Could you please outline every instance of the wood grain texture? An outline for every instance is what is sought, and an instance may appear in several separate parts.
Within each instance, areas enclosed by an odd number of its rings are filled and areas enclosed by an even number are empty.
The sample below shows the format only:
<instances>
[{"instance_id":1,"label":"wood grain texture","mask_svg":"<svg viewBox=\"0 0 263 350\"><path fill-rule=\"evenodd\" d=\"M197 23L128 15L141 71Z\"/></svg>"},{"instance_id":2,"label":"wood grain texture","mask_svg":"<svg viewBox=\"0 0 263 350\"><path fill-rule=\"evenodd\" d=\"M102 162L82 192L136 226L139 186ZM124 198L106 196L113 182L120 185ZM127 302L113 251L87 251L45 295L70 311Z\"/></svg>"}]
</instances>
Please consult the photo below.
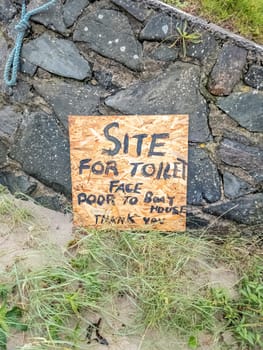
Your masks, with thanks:
<instances>
[{"instance_id":1,"label":"wood grain texture","mask_svg":"<svg viewBox=\"0 0 263 350\"><path fill-rule=\"evenodd\" d=\"M130 116L69 116L69 123L72 185L72 195L75 226L99 228L136 229L152 229L164 231L184 231L186 219L187 168L188 152L188 115L164 115L146 116L134 115ZM109 155L109 151L116 153L119 146L118 154Z\"/></svg>"}]
</instances>

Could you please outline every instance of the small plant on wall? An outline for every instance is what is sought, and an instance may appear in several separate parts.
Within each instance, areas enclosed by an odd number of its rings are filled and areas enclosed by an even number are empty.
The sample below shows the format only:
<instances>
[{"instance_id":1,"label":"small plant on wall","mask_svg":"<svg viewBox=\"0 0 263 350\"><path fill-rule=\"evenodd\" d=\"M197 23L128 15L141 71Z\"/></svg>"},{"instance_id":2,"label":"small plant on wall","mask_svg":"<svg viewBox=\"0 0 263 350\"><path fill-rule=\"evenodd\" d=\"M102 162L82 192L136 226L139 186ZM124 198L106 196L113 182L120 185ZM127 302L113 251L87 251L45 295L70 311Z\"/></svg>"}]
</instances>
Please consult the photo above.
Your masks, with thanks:
<instances>
[{"instance_id":1,"label":"small plant on wall","mask_svg":"<svg viewBox=\"0 0 263 350\"><path fill-rule=\"evenodd\" d=\"M190 33L188 30L188 25L186 21L184 21L182 25L177 27L176 28L177 34L171 36L165 39L164 41L168 42L166 41L172 42L169 47L170 48L174 47L175 46L180 46L182 50L183 57L185 57L187 53L187 43L189 43L196 44L201 43L202 39L201 38L201 34L194 32Z\"/></svg>"}]
</instances>

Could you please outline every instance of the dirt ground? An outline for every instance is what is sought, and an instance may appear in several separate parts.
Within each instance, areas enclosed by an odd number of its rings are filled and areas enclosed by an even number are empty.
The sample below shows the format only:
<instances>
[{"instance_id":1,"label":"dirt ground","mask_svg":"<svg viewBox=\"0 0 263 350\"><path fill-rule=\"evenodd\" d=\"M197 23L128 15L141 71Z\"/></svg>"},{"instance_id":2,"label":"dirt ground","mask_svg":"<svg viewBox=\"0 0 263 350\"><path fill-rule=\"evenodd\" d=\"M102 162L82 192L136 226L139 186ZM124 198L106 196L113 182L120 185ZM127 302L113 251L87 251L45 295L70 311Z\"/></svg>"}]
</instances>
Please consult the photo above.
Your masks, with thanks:
<instances>
[{"instance_id":1,"label":"dirt ground","mask_svg":"<svg viewBox=\"0 0 263 350\"><path fill-rule=\"evenodd\" d=\"M41 267L56 261L61 260L62 264L65 258L65 254L67 243L74 238L72 231L72 217L68 213L67 215L44 208L29 201L23 201L18 199L14 199L16 204L21 208L27 208L32 215L30 219L18 224L8 222L3 222L3 217L0 215L0 273L3 273L15 264L20 269L30 270ZM177 339L175 335L147 330L144 334L137 336L132 335L128 336L119 335L122 324L126 324L135 312L135 308L131 300L123 297L118 299L114 305L109 305L107 312L110 318L104 317L101 327L101 333L107 340L109 344L108 346L98 344L94 339L89 345L86 340L83 343L83 349L106 350L185 350L189 349L186 344L185 340ZM219 285L228 289L230 293L234 293L233 287L237 281L236 275L232 272L227 270L223 267L213 269L209 271L210 284ZM27 334L16 333L9 338L7 350L24 349L30 349L29 345L34 344L35 340L28 338ZM203 333L199 339L199 345L198 350L217 350L214 346L214 340L212 335ZM231 343L231 334L224 335L229 338ZM110 315L114 315L115 322ZM97 316L93 316L95 321Z\"/></svg>"}]
</instances>

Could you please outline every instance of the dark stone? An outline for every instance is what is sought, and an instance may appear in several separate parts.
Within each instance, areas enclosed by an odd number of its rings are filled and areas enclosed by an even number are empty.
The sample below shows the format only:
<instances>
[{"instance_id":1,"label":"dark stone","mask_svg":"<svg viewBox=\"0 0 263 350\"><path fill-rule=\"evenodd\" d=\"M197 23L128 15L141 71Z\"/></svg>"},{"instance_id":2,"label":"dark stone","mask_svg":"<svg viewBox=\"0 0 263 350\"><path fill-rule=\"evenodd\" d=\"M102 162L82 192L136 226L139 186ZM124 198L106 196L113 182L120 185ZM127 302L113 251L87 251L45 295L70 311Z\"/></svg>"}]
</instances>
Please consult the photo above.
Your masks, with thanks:
<instances>
[{"instance_id":1,"label":"dark stone","mask_svg":"<svg viewBox=\"0 0 263 350\"><path fill-rule=\"evenodd\" d=\"M85 8L86 7L89 5L89 0L77 0L79 1L73 0L67 0L63 8L63 13L65 25L68 27L72 26Z\"/></svg>"},{"instance_id":2,"label":"dark stone","mask_svg":"<svg viewBox=\"0 0 263 350\"><path fill-rule=\"evenodd\" d=\"M149 11L140 0L111 0L111 2L112 2L125 10L134 17L138 20L142 22L146 19L149 13Z\"/></svg>"},{"instance_id":3,"label":"dark stone","mask_svg":"<svg viewBox=\"0 0 263 350\"><path fill-rule=\"evenodd\" d=\"M13 18L16 13L16 9L10 0L0 0L0 21L5 21L5 22Z\"/></svg>"},{"instance_id":4,"label":"dark stone","mask_svg":"<svg viewBox=\"0 0 263 350\"><path fill-rule=\"evenodd\" d=\"M166 71L150 81L138 83L109 97L105 101L106 105L119 111L125 114L189 114L190 118L190 131L189 140L195 142L204 142L208 140L210 135L207 123L207 105L205 100L199 92L200 68L197 66L186 63L177 62L169 67Z\"/></svg>"},{"instance_id":5,"label":"dark stone","mask_svg":"<svg viewBox=\"0 0 263 350\"><path fill-rule=\"evenodd\" d=\"M214 205L204 209L204 212L222 217L243 224L251 225L255 225L263 223L263 193L258 193L254 194L251 194L225 203Z\"/></svg>"},{"instance_id":6,"label":"dark stone","mask_svg":"<svg viewBox=\"0 0 263 350\"><path fill-rule=\"evenodd\" d=\"M71 191L70 170L69 147L69 142L60 129L57 124L54 117L41 112L30 115L24 122L20 131L21 135L17 138L17 142L11 148L10 156L21 164L24 171L51 187L58 191L61 191L67 195L69 195Z\"/></svg>"},{"instance_id":7,"label":"dark stone","mask_svg":"<svg viewBox=\"0 0 263 350\"><path fill-rule=\"evenodd\" d=\"M0 169L2 165L6 163L7 159L7 155L8 149L5 143L0 140Z\"/></svg>"},{"instance_id":8,"label":"dark stone","mask_svg":"<svg viewBox=\"0 0 263 350\"><path fill-rule=\"evenodd\" d=\"M61 211L63 206L59 196L57 195L53 196L42 196L34 197L34 200L41 205L49 209L57 211Z\"/></svg>"},{"instance_id":9,"label":"dark stone","mask_svg":"<svg viewBox=\"0 0 263 350\"><path fill-rule=\"evenodd\" d=\"M217 201L221 198L220 182L220 178L217 169L215 165L211 160L203 149L190 147L189 149L188 170L188 186L187 203L194 205L200 205L206 202L212 203Z\"/></svg>"},{"instance_id":10,"label":"dark stone","mask_svg":"<svg viewBox=\"0 0 263 350\"><path fill-rule=\"evenodd\" d=\"M141 70L142 66L142 51L141 44L136 39L126 16L119 12L114 10L99 9L81 18L76 27L73 37L75 41L82 41L87 43L91 49L106 57L113 59L123 64L133 70Z\"/></svg>"},{"instance_id":11,"label":"dark stone","mask_svg":"<svg viewBox=\"0 0 263 350\"><path fill-rule=\"evenodd\" d=\"M208 220L205 219L195 215L191 213L187 213L186 220L187 229L200 229L206 227L210 224Z\"/></svg>"},{"instance_id":12,"label":"dark stone","mask_svg":"<svg viewBox=\"0 0 263 350\"><path fill-rule=\"evenodd\" d=\"M217 104L221 109L242 126L250 131L257 132L263 132L263 93L255 91L254 92L242 93L243 92L233 93L229 96L225 98L219 98Z\"/></svg>"},{"instance_id":13,"label":"dark stone","mask_svg":"<svg viewBox=\"0 0 263 350\"><path fill-rule=\"evenodd\" d=\"M67 29L63 20L63 2L62 0L58 0L52 5L51 5L49 9L31 17L32 21L42 24L46 27L63 34L64 33L65 33ZM47 0L31 0L29 5L28 6L28 10L31 10L37 8L42 5L47 3Z\"/></svg>"},{"instance_id":14,"label":"dark stone","mask_svg":"<svg viewBox=\"0 0 263 350\"><path fill-rule=\"evenodd\" d=\"M175 61L177 58L179 53L179 49L175 48L168 47L168 46L163 44L159 46L155 49L155 50L151 52L150 57L156 59L154 60L159 60L168 62L171 61Z\"/></svg>"},{"instance_id":15,"label":"dark stone","mask_svg":"<svg viewBox=\"0 0 263 350\"><path fill-rule=\"evenodd\" d=\"M0 184L7 187L9 191L13 194L16 193L22 193L26 195L31 195L35 190L37 186L37 182L32 180L29 176L21 175L16 175L10 172L0 172Z\"/></svg>"},{"instance_id":16,"label":"dark stone","mask_svg":"<svg viewBox=\"0 0 263 350\"><path fill-rule=\"evenodd\" d=\"M31 41L23 46L22 52L22 56L31 63L36 65L50 72L62 76L82 80L91 76L91 71L89 63L80 55L78 50L74 43L68 40L60 39L44 34L36 39Z\"/></svg>"},{"instance_id":17,"label":"dark stone","mask_svg":"<svg viewBox=\"0 0 263 350\"><path fill-rule=\"evenodd\" d=\"M112 74L111 72L101 71L95 71L94 74L95 79L97 80L99 84L105 88L105 89L114 88L114 84L112 82Z\"/></svg>"},{"instance_id":18,"label":"dark stone","mask_svg":"<svg viewBox=\"0 0 263 350\"><path fill-rule=\"evenodd\" d=\"M258 147L254 146L250 146L231 139L224 138L219 147L218 153L222 161L230 166L239 167L243 169L250 175L254 178L257 183L261 182L263 179L263 148Z\"/></svg>"},{"instance_id":19,"label":"dark stone","mask_svg":"<svg viewBox=\"0 0 263 350\"><path fill-rule=\"evenodd\" d=\"M237 46L227 43L225 43L220 54L216 63L211 73L208 85L209 92L213 94L219 96L229 95L232 91L234 87L238 82L241 78L243 69L246 63L247 54L246 50Z\"/></svg>"},{"instance_id":20,"label":"dark stone","mask_svg":"<svg viewBox=\"0 0 263 350\"><path fill-rule=\"evenodd\" d=\"M15 112L12 107L8 106L1 110L0 111L0 138L2 138L6 140L4 141L11 142L12 142L13 137L22 119L22 115Z\"/></svg>"},{"instance_id":21,"label":"dark stone","mask_svg":"<svg viewBox=\"0 0 263 350\"><path fill-rule=\"evenodd\" d=\"M214 35L211 34L207 32L203 32L205 33L200 33L200 41L199 43L195 43L187 42L187 48L186 52L187 56L199 59L200 60L206 60L210 58L216 51L218 46L216 41Z\"/></svg>"},{"instance_id":22,"label":"dark stone","mask_svg":"<svg viewBox=\"0 0 263 350\"><path fill-rule=\"evenodd\" d=\"M230 199L234 199L242 196L249 193L253 192L254 189L250 184L236 176L226 171L223 175L224 193L226 197Z\"/></svg>"},{"instance_id":23,"label":"dark stone","mask_svg":"<svg viewBox=\"0 0 263 350\"><path fill-rule=\"evenodd\" d=\"M68 126L68 116L71 115L94 115L98 114L98 109L100 101L100 92L98 88L92 86L75 83L76 84L60 81L62 80L54 80L52 81L43 81L37 82L33 85L37 91L52 107L54 111L65 128L69 127Z\"/></svg>"},{"instance_id":24,"label":"dark stone","mask_svg":"<svg viewBox=\"0 0 263 350\"><path fill-rule=\"evenodd\" d=\"M148 21L146 25L143 29L140 34L140 39L142 40L157 41L161 41L165 39L172 39L172 37L176 38L177 35L178 37L178 33L176 28L180 26L181 25L181 21L176 19L173 17L161 13L154 16Z\"/></svg>"},{"instance_id":25,"label":"dark stone","mask_svg":"<svg viewBox=\"0 0 263 350\"><path fill-rule=\"evenodd\" d=\"M251 65L244 79L247 85L251 86L259 90L263 90L263 66Z\"/></svg>"}]
</instances>

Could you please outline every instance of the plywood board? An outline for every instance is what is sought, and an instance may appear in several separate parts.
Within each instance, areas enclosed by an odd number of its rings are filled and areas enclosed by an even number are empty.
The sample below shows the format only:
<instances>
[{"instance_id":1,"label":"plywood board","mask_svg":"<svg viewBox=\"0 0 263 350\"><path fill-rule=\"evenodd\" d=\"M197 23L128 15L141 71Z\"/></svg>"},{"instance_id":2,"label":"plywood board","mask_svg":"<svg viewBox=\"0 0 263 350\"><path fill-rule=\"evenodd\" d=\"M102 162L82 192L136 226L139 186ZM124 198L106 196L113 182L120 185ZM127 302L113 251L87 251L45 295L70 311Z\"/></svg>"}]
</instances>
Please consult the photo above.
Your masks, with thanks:
<instances>
[{"instance_id":1,"label":"plywood board","mask_svg":"<svg viewBox=\"0 0 263 350\"><path fill-rule=\"evenodd\" d=\"M185 231L188 157L188 115L132 115L130 116L69 116L69 123L73 206L75 226L99 228L137 229L169 231Z\"/></svg>"}]
</instances>

